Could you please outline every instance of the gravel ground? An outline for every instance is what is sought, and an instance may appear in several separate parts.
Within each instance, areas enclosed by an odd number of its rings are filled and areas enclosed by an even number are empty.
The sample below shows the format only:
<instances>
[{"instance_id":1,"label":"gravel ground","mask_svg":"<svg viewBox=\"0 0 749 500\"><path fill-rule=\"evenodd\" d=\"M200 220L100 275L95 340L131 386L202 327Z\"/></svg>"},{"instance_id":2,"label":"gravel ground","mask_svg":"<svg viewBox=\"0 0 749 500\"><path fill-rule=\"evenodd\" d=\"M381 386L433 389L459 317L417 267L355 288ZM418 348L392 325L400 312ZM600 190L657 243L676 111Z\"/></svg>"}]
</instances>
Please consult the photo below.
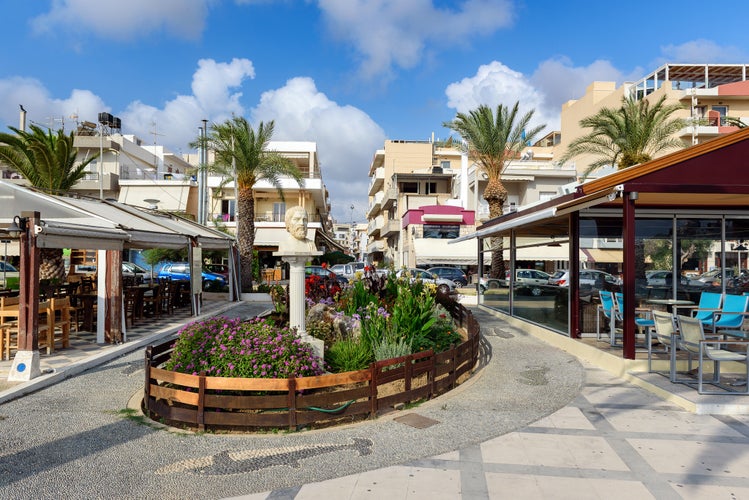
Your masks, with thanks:
<instances>
[{"instance_id":1,"label":"gravel ground","mask_svg":"<svg viewBox=\"0 0 749 500\"><path fill-rule=\"evenodd\" d=\"M0 498L129 498L150 499L193 498L221 498L290 487L398 464L455 450L513 431L545 416L568 404L580 391L585 377L583 368L574 357L541 342L486 313L474 310L484 333L480 364L473 378L455 390L412 409L392 413L378 419L332 429L272 434L234 435L180 433L153 426L125 416L130 399L137 400L144 387L143 350L141 349L47 388L0 405ZM434 425L421 429L397 421L404 417L434 419Z\"/></svg>"}]
</instances>

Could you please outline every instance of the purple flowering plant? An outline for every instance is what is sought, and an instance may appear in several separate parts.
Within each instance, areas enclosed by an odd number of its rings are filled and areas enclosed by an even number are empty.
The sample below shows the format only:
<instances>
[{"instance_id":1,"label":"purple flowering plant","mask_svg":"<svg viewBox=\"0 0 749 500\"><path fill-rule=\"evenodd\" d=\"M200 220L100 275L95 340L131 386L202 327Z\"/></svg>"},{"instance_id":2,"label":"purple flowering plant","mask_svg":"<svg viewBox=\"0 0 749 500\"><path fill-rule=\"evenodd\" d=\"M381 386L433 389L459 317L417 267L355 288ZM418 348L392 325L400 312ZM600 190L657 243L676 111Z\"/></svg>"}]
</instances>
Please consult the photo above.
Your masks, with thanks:
<instances>
[{"instance_id":1,"label":"purple flowering plant","mask_svg":"<svg viewBox=\"0 0 749 500\"><path fill-rule=\"evenodd\" d=\"M218 316L186 325L179 331L170 360L165 365L165 369L196 375L202 372L209 376L252 378L282 378L312 376L324 374L324 362L314 354L310 345L301 341L293 330L286 328L279 328L259 318L246 321Z\"/></svg>"}]
</instances>

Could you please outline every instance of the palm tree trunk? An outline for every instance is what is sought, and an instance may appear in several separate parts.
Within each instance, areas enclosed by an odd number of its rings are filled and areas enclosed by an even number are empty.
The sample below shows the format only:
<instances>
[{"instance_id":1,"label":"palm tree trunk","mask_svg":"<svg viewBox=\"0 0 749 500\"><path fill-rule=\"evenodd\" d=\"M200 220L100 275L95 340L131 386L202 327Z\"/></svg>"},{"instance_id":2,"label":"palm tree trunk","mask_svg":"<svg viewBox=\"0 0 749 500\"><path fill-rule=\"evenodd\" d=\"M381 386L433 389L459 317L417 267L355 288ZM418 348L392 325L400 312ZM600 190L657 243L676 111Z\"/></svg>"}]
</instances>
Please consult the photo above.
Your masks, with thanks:
<instances>
[{"instance_id":1,"label":"palm tree trunk","mask_svg":"<svg viewBox=\"0 0 749 500\"><path fill-rule=\"evenodd\" d=\"M237 238L239 250L241 275L240 276L240 287L243 292L247 293L252 292L253 285L252 266L253 252L255 232L254 215L254 195L251 187L239 186L238 193L238 206L239 216L237 222Z\"/></svg>"},{"instance_id":2,"label":"palm tree trunk","mask_svg":"<svg viewBox=\"0 0 749 500\"><path fill-rule=\"evenodd\" d=\"M65 269L62 249L45 248L40 250L40 258L39 279L53 281L58 279L61 283L65 278Z\"/></svg>"},{"instance_id":3,"label":"palm tree trunk","mask_svg":"<svg viewBox=\"0 0 749 500\"><path fill-rule=\"evenodd\" d=\"M503 205L507 198L507 192L499 178L494 178L490 177L484 192L484 196L489 206L489 214L491 219L499 217L503 214ZM503 255L503 238L499 236L491 239L491 247L493 250L491 260L490 277L497 279L505 279L505 267Z\"/></svg>"}]
</instances>

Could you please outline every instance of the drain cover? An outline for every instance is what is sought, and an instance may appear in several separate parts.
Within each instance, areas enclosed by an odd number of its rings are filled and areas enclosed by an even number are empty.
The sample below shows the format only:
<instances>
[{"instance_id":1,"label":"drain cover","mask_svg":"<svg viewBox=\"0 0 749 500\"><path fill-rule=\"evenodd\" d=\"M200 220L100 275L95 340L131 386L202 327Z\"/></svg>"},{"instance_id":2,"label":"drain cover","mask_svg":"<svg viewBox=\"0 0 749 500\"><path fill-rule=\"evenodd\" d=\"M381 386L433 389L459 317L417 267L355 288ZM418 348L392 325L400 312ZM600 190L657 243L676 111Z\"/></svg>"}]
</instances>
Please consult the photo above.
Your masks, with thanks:
<instances>
[{"instance_id":1,"label":"drain cover","mask_svg":"<svg viewBox=\"0 0 749 500\"><path fill-rule=\"evenodd\" d=\"M439 423L439 421L413 413L402 416L394 418L395 421L418 429L424 429Z\"/></svg>"}]
</instances>

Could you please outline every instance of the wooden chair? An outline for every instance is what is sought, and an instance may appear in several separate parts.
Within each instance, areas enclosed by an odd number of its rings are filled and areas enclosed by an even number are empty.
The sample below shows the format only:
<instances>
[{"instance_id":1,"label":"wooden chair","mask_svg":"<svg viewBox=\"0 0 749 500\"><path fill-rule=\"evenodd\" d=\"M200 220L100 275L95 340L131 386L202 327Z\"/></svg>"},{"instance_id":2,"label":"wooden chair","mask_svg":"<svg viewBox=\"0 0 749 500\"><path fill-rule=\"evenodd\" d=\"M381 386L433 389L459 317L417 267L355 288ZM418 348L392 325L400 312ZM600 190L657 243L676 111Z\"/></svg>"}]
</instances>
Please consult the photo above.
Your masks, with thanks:
<instances>
[{"instance_id":1,"label":"wooden chair","mask_svg":"<svg viewBox=\"0 0 749 500\"><path fill-rule=\"evenodd\" d=\"M137 313L136 309L137 303L138 294L137 290L131 289L126 289L124 292L124 305L125 323L126 327L132 327L134 323L135 317Z\"/></svg>"},{"instance_id":2,"label":"wooden chair","mask_svg":"<svg viewBox=\"0 0 749 500\"><path fill-rule=\"evenodd\" d=\"M40 300L38 308L38 345L40 352L44 347L49 355L54 351L54 339L55 313L52 307L52 299L47 300L41 301Z\"/></svg>"},{"instance_id":3,"label":"wooden chair","mask_svg":"<svg viewBox=\"0 0 749 500\"><path fill-rule=\"evenodd\" d=\"M56 342L60 342L62 348L68 348L70 344L71 318L70 311L70 297L63 297L61 298L54 298L50 300L49 308L47 312L47 354L54 352Z\"/></svg>"},{"instance_id":4,"label":"wooden chair","mask_svg":"<svg viewBox=\"0 0 749 500\"><path fill-rule=\"evenodd\" d=\"M15 345L17 346L18 325L19 313L19 297L0 297L0 352L2 359L10 359L11 337L15 338Z\"/></svg>"},{"instance_id":5,"label":"wooden chair","mask_svg":"<svg viewBox=\"0 0 749 500\"><path fill-rule=\"evenodd\" d=\"M143 300L143 306L146 313L151 313L154 317L159 318L161 312L162 304L162 300L161 293L162 285L153 286L151 295L144 295Z\"/></svg>"}]
</instances>

